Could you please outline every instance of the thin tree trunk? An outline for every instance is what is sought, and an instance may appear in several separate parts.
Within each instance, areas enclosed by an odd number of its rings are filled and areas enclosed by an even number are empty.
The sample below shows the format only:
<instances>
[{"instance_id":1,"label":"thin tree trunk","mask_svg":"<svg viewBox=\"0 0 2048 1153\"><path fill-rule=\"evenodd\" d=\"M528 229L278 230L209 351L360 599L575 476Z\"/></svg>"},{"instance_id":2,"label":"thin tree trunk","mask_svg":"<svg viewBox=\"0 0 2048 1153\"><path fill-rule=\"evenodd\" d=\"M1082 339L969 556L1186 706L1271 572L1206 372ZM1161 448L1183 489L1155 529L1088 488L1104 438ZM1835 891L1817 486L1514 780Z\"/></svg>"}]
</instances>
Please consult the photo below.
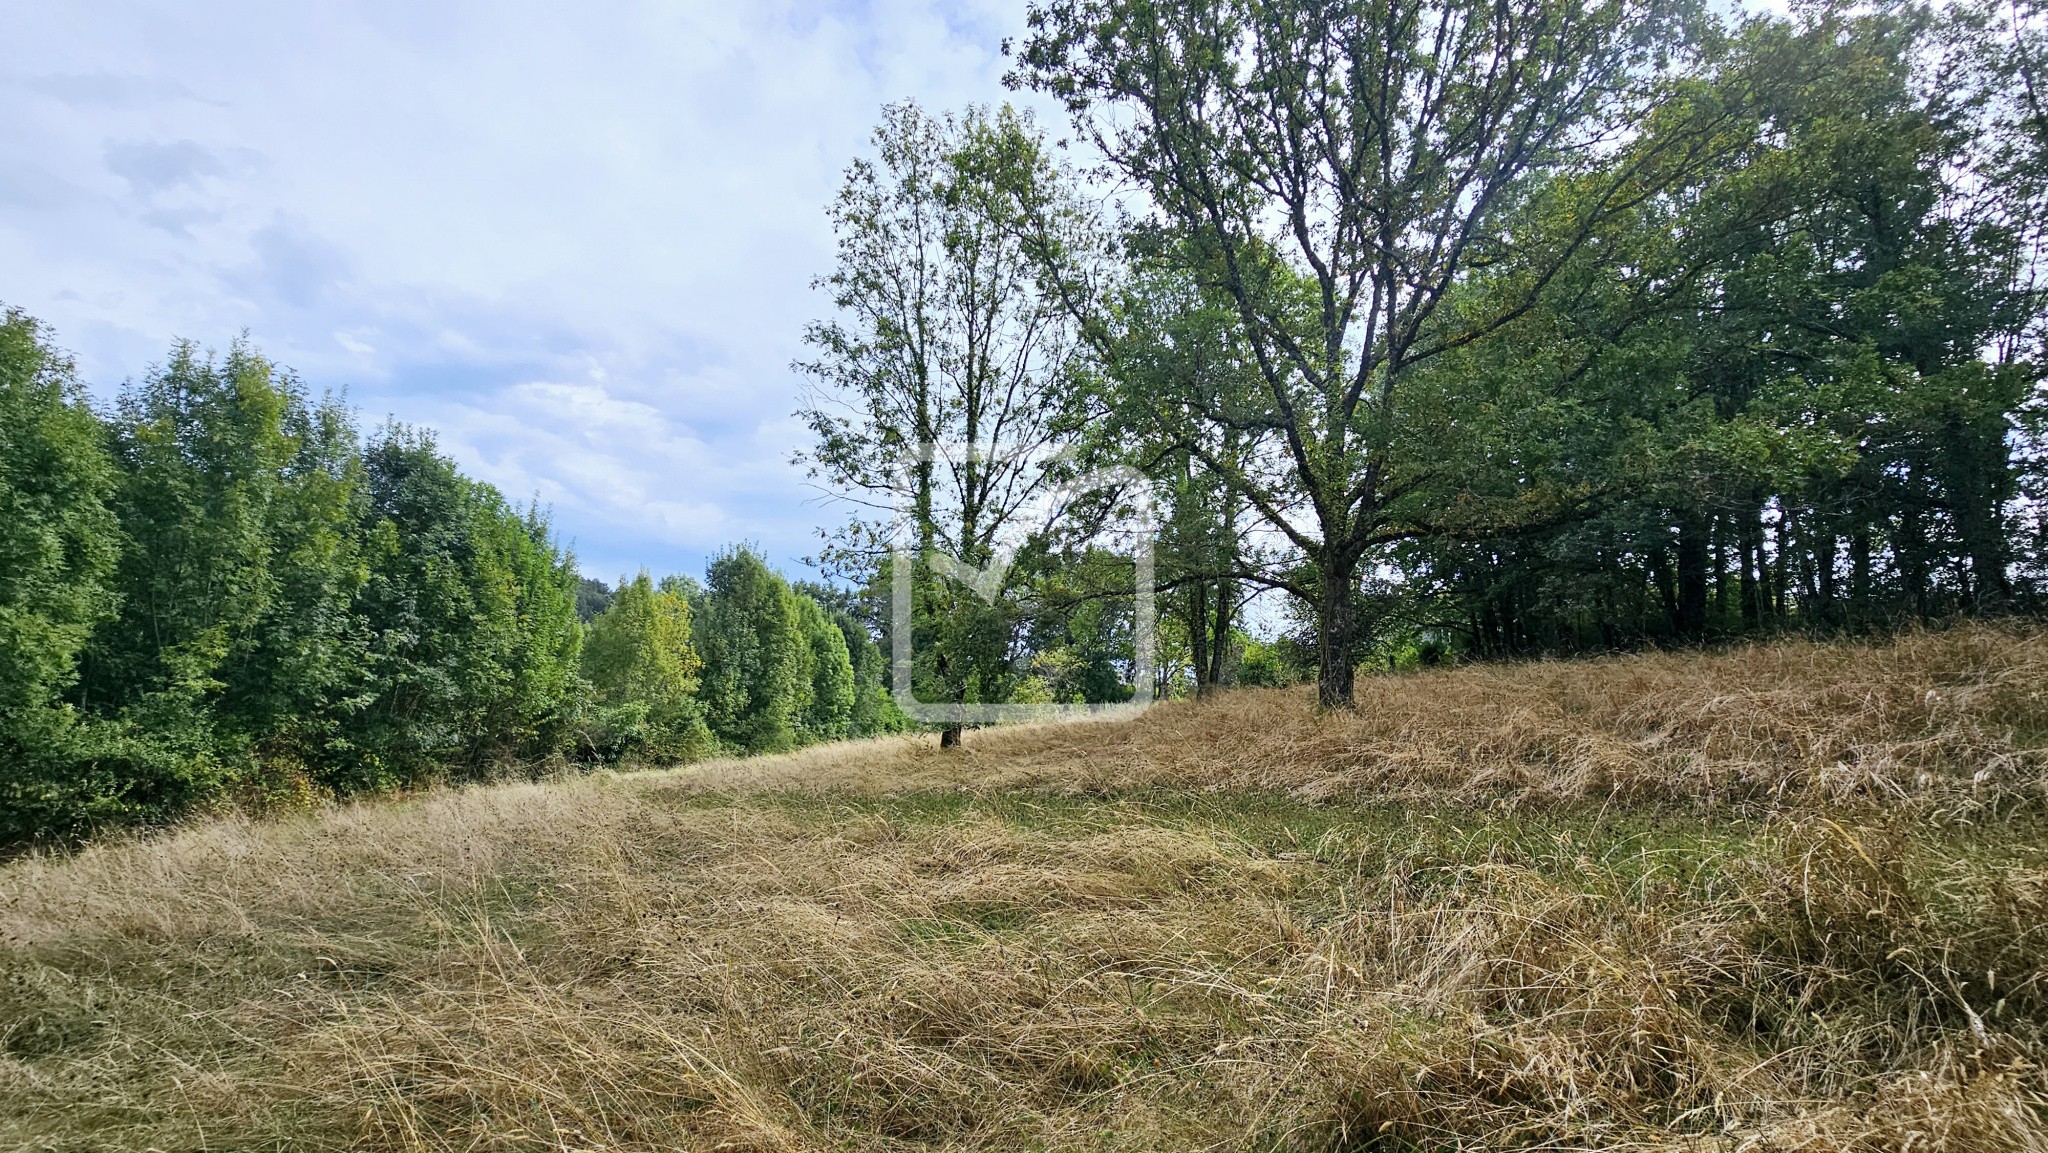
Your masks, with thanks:
<instances>
[{"instance_id":1,"label":"thin tree trunk","mask_svg":"<svg viewBox=\"0 0 2048 1153\"><path fill-rule=\"evenodd\" d=\"M1860 524L1850 538L1851 575L1850 614L1853 623L1859 625L1868 621L1872 576L1872 546L1870 533L1867 526Z\"/></svg>"},{"instance_id":2,"label":"thin tree trunk","mask_svg":"<svg viewBox=\"0 0 2048 1153\"><path fill-rule=\"evenodd\" d=\"M2011 587L2007 575L2008 547L2006 526L1995 497L1986 491L1992 487L1980 481L1958 495L1955 517L1958 532L1968 556L1970 569L1970 605L1976 611L1995 610L2009 598Z\"/></svg>"},{"instance_id":3,"label":"thin tree trunk","mask_svg":"<svg viewBox=\"0 0 2048 1153\"><path fill-rule=\"evenodd\" d=\"M1231 649L1230 639L1234 594L1234 588L1229 580L1218 580L1216 588L1211 659L1210 682L1212 686L1219 688L1225 684Z\"/></svg>"},{"instance_id":4,"label":"thin tree trunk","mask_svg":"<svg viewBox=\"0 0 2048 1153\"><path fill-rule=\"evenodd\" d=\"M1729 610L1729 598L1727 572L1727 533L1726 518L1718 515L1713 518L1712 574L1714 615L1717 620L1725 620Z\"/></svg>"},{"instance_id":5,"label":"thin tree trunk","mask_svg":"<svg viewBox=\"0 0 2048 1153\"><path fill-rule=\"evenodd\" d=\"M1836 623L1838 614L1837 595L1836 562L1839 540L1831 528L1816 537L1814 544L1814 566L1817 579L1816 598L1819 618L1822 623L1830 625Z\"/></svg>"},{"instance_id":6,"label":"thin tree trunk","mask_svg":"<svg viewBox=\"0 0 2048 1153\"><path fill-rule=\"evenodd\" d=\"M1772 613L1775 620L1781 622L1787 617L1790 598L1790 586L1793 576L1791 569L1792 553L1789 544L1789 513L1782 506L1773 528L1773 541L1775 545L1775 560L1771 567L1771 597Z\"/></svg>"},{"instance_id":7,"label":"thin tree trunk","mask_svg":"<svg viewBox=\"0 0 2048 1153\"><path fill-rule=\"evenodd\" d=\"M1926 571L1926 536L1920 510L1909 507L1903 512L1894 539L1894 555L1904 582L1907 598L1916 617L1923 620L1930 616Z\"/></svg>"},{"instance_id":8,"label":"thin tree trunk","mask_svg":"<svg viewBox=\"0 0 2048 1153\"><path fill-rule=\"evenodd\" d=\"M1649 550L1648 557L1652 581L1664 608L1668 624L1674 635L1686 636L1686 625L1666 550L1662 546Z\"/></svg>"},{"instance_id":9,"label":"thin tree trunk","mask_svg":"<svg viewBox=\"0 0 2048 1153\"><path fill-rule=\"evenodd\" d=\"M1739 542L1740 594L1742 617L1745 632L1754 631L1759 625L1761 609L1756 567L1760 557L1760 533L1754 517L1746 516L1740 526L1741 534Z\"/></svg>"},{"instance_id":10,"label":"thin tree trunk","mask_svg":"<svg viewBox=\"0 0 2048 1153\"><path fill-rule=\"evenodd\" d=\"M1678 617L1681 635L1696 642L1705 636L1707 596L1707 533L1696 516L1682 515L1679 521L1676 564Z\"/></svg>"}]
</instances>

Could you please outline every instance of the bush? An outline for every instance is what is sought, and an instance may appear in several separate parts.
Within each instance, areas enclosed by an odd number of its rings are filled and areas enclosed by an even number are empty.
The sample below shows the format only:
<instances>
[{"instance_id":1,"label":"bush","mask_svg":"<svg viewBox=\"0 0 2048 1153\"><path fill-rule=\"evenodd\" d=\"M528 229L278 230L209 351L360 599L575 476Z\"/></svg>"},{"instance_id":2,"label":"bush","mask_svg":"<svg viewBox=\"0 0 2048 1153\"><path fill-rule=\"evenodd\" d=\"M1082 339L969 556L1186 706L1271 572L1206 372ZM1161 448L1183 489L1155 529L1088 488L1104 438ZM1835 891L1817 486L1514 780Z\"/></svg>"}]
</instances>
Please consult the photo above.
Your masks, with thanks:
<instances>
[{"instance_id":1,"label":"bush","mask_svg":"<svg viewBox=\"0 0 2048 1153\"><path fill-rule=\"evenodd\" d=\"M1236 671L1238 685L1253 687L1280 687L1293 682L1289 672L1274 644L1251 638L1245 638L1242 656Z\"/></svg>"}]
</instances>

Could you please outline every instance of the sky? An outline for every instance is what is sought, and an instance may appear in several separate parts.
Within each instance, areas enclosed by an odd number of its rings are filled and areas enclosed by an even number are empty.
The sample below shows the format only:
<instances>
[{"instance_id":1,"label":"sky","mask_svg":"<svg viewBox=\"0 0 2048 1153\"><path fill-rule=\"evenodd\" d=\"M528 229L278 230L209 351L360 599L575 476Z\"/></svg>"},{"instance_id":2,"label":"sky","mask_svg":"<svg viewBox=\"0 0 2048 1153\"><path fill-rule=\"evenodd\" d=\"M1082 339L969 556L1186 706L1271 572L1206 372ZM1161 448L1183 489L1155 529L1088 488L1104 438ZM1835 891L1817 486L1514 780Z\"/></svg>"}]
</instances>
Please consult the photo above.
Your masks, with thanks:
<instances>
[{"instance_id":1,"label":"sky","mask_svg":"<svg viewBox=\"0 0 2048 1153\"><path fill-rule=\"evenodd\" d=\"M1022 31L1024 0L671 0L667 3L42 4L0 0L0 300L47 322L101 402L184 339L222 349L241 332L315 391L340 390L368 427L390 418L432 428L461 467L520 501L538 497L586 574L693 572L728 542L752 541L794 576L816 548L816 527L845 519L789 461L806 437L797 420L802 329L830 306L809 284L831 267L832 239L824 208L888 102L909 98L941 110L1008 99L1037 109L1046 128L1062 127L1056 108L1003 89L1001 41Z\"/></svg>"}]
</instances>

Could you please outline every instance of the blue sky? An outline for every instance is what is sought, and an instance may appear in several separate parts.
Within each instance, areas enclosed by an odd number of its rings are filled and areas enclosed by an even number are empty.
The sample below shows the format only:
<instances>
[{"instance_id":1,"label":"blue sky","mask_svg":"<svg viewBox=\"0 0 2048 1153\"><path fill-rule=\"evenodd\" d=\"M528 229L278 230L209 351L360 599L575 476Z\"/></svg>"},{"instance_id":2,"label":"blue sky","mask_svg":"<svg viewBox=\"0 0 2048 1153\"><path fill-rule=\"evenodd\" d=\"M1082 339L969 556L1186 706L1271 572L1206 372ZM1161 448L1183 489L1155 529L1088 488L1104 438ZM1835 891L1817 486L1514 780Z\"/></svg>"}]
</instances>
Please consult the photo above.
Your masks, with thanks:
<instances>
[{"instance_id":1,"label":"blue sky","mask_svg":"<svg viewBox=\"0 0 2048 1153\"><path fill-rule=\"evenodd\" d=\"M539 496L589 573L695 571L725 542L751 539L793 572L822 522L841 520L787 461L804 438L794 410L801 329L826 306L808 283L829 268L832 241L822 210L886 101L912 97L938 109L1002 100L1000 40L1021 31L1023 0L609 4L43 4L0 2L0 300L47 321L102 399L182 337L220 348L242 330L315 389L343 389L369 425L388 417L433 427L462 466L519 499Z\"/></svg>"}]
</instances>

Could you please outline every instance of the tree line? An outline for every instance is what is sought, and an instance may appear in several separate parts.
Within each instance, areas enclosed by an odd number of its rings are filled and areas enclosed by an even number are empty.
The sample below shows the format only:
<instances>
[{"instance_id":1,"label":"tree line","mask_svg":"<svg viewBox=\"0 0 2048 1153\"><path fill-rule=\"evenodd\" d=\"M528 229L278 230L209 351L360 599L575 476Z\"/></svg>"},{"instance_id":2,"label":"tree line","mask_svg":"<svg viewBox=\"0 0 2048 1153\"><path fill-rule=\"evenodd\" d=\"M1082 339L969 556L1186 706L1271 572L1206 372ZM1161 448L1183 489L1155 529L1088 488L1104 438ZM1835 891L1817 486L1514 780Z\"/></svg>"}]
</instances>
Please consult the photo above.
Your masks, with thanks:
<instances>
[{"instance_id":1,"label":"tree line","mask_svg":"<svg viewBox=\"0 0 2048 1153\"><path fill-rule=\"evenodd\" d=\"M714 559L704 581L640 574L612 588L581 578L542 514L461 473L426 432L393 424L364 435L348 411L239 341L218 357L183 342L103 413L89 405L71 364L33 319L10 309L0 321L0 844L64 836L96 826L163 819L228 802L274 804L490 776L562 762L683 761L719 752L770 751L901 728L871 631L830 588L795 588L753 551L737 546Z\"/></svg>"},{"instance_id":2,"label":"tree line","mask_svg":"<svg viewBox=\"0 0 2048 1153\"><path fill-rule=\"evenodd\" d=\"M1129 490L1042 507L1061 481L1111 463L1141 472L1159 499L1165 676L1198 689L1313 672L1323 705L1348 705L1357 669L1390 660L1604 650L1796 631L1866 630L1965 613L2037 611L2044 601L2042 273L2048 130L2036 79L2048 36L2033 2L1807 4L1788 17L1719 15L1707 5L1663 0L1042 0L1011 52L1010 84L1055 98L1070 115L1062 142L1015 109L891 107L830 210L838 239L828 318L809 330L808 466L854 509L827 553L853 581L876 585L899 555L918 556L918 689L930 700L985 701L1039 651L1043 621L1126 603L1132 572L1104 542L1128 521ZM1289 627L1274 649L1246 643L1242 614L1259 592L1278 596ZM1003 584L1002 605L949 574L961 563Z\"/></svg>"}]
</instances>

